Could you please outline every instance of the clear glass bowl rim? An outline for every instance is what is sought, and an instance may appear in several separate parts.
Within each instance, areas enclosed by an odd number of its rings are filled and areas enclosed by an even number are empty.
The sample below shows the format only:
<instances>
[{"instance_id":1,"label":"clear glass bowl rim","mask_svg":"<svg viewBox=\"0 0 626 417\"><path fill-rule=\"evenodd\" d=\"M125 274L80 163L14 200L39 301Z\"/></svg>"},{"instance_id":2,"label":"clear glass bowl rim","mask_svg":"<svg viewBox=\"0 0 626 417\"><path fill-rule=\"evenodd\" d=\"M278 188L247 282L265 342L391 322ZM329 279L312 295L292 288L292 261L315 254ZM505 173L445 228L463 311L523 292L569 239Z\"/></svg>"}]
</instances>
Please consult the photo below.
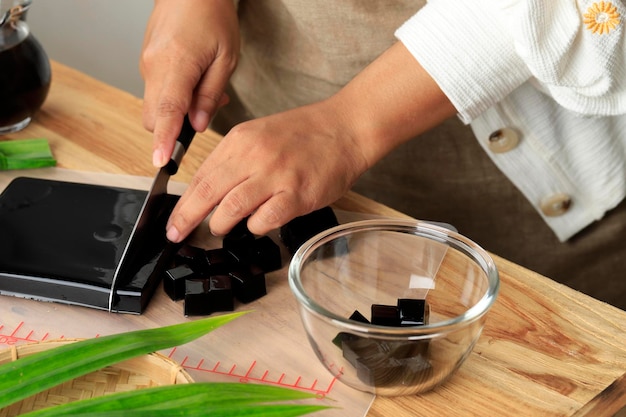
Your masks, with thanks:
<instances>
[{"instance_id":1,"label":"clear glass bowl rim","mask_svg":"<svg viewBox=\"0 0 626 417\"><path fill-rule=\"evenodd\" d=\"M303 243L293 256L288 269L288 279L290 287L295 296L306 309L315 315L329 320L338 328L355 333L366 334L370 337L412 337L419 339L446 333L466 326L480 318L488 311L496 300L500 285L499 273L491 256L479 245L463 235L443 227L419 220L403 219L374 219L350 222L333 227L319 233ZM483 297L463 314L450 319L427 325L402 327L391 327L361 323L336 315L318 304L307 295L301 282L299 273L302 262L313 251L325 243L351 233L364 231L392 231L415 234L449 244L456 249L460 248L472 258L485 271L488 282L488 288Z\"/></svg>"}]
</instances>

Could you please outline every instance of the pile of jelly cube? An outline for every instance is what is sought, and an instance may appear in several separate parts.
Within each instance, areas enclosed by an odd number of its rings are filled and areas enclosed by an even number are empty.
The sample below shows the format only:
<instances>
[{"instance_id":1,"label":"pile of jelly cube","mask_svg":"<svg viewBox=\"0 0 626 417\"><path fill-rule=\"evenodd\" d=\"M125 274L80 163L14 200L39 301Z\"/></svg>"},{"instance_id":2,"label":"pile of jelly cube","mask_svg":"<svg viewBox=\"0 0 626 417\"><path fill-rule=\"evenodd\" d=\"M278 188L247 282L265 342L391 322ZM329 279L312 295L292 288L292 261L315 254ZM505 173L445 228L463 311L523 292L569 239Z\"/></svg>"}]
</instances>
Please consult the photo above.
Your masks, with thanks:
<instances>
[{"instance_id":1,"label":"pile of jelly cube","mask_svg":"<svg viewBox=\"0 0 626 417\"><path fill-rule=\"evenodd\" d=\"M236 300L242 303L249 303L267 294L265 274L282 268L281 249L269 236L257 237L247 229L247 218L238 223L223 239L222 247L208 250L184 243L174 256L172 268L167 270L163 279L164 290L173 301L184 300L184 312L185 316L209 315L215 312L234 311ZM329 206L306 215L295 218L280 229L280 239L292 256L300 245L314 235L328 228L338 225L337 218Z\"/></svg>"},{"instance_id":2,"label":"pile of jelly cube","mask_svg":"<svg viewBox=\"0 0 626 417\"><path fill-rule=\"evenodd\" d=\"M428 357L429 340L382 340L374 338L364 337L342 331L333 339L333 343L342 350L342 355L355 370L358 378L366 384L375 387L407 387L425 382L433 376L432 366ZM395 327L420 326L428 324L429 316L429 306L425 299L408 299L398 299L396 305L371 304L371 319L369 320L357 310L348 319L363 323Z\"/></svg>"}]
</instances>

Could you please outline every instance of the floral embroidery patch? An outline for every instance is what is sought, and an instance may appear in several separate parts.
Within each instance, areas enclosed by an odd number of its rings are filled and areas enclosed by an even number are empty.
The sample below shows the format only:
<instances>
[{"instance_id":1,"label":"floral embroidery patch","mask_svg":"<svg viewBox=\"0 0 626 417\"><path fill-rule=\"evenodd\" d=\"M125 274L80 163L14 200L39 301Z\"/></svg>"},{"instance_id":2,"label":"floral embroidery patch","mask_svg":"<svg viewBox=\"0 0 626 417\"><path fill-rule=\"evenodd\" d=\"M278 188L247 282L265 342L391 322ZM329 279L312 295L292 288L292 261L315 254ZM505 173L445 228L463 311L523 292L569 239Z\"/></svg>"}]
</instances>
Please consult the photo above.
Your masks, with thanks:
<instances>
[{"instance_id":1,"label":"floral embroidery patch","mask_svg":"<svg viewBox=\"0 0 626 417\"><path fill-rule=\"evenodd\" d=\"M585 24L588 30L595 34L607 34L619 25L621 18L617 8L610 2L601 1L593 3L588 9L586 13L583 15Z\"/></svg>"}]
</instances>

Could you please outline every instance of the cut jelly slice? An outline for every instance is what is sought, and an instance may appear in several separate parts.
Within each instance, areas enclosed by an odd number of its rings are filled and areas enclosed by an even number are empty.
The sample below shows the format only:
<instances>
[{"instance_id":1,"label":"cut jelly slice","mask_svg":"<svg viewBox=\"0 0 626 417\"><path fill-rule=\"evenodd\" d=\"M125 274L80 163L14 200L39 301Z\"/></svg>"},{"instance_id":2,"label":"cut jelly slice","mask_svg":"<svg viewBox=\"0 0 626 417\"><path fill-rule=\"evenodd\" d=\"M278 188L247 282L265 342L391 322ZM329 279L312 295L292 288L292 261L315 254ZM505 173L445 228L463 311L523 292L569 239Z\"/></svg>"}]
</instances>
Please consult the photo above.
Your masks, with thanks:
<instances>
[{"instance_id":1,"label":"cut jelly slice","mask_svg":"<svg viewBox=\"0 0 626 417\"><path fill-rule=\"evenodd\" d=\"M411 326L424 325L428 323L427 304L424 299L398 299L398 303L397 305L399 314L400 326Z\"/></svg>"},{"instance_id":2,"label":"cut jelly slice","mask_svg":"<svg viewBox=\"0 0 626 417\"><path fill-rule=\"evenodd\" d=\"M184 304L184 314L187 316L208 315L215 312L234 311L234 301L230 277L226 275L216 275L207 278L191 280L186 280L186 286Z\"/></svg>"},{"instance_id":3,"label":"cut jelly slice","mask_svg":"<svg viewBox=\"0 0 626 417\"><path fill-rule=\"evenodd\" d=\"M188 265L180 265L166 271L164 275L163 282L164 291L174 301L183 299L185 297L186 285L185 280L198 278L198 274L191 269Z\"/></svg>"},{"instance_id":4,"label":"cut jelly slice","mask_svg":"<svg viewBox=\"0 0 626 417\"><path fill-rule=\"evenodd\" d=\"M234 226L229 233L224 236L222 244L222 247L228 250L233 252L237 252L238 250L247 248L253 243L255 239L255 235L250 232L247 227L247 222L248 218L246 217Z\"/></svg>"},{"instance_id":5,"label":"cut jelly slice","mask_svg":"<svg viewBox=\"0 0 626 417\"><path fill-rule=\"evenodd\" d=\"M302 244L315 235L325 230L338 225L338 221L331 207L328 206L312 212L308 214L295 218L280 228L280 239L291 254L293 255Z\"/></svg>"},{"instance_id":6,"label":"cut jelly slice","mask_svg":"<svg viewBox=\"0 0 626 417\"><path fill-rule=\"evenodd\" d=\"M351 335L342 339L342 348L343 356L357 371L357 376L365 383L372 386L386 386L401 385L409 380L414 381L423 378L428 378L431 371L431 366L427 356L428 348L428 343L424 341L393 341L373 339ZM411 376L408 370L421 374Z\"/></svg>"},{"instance_id":7,"label":"cut jelly slice","mask_svg":"<svg viewBox=\"0 0 626 417\"><path fill-rule=\"evenodd\" d=\"M357 310L355 310L349 318L351 320L357 321L363 323L370 323L364 315Z\"/></svg>"},{"instance_id":8,"label":"cut jelly slice","mask_svg":"<svg viewBox=\"0 0 626 417\"><path fill-rule=\"evenodd\" d=\"M241 252L242 262L255 265L259 267L266 273L280 269L282 266L282 261L280 247L268 236L264 236L257 239L246 248L245 252Z\"/></svg>"},{"instance_id":9,"label":"cut jelly slice","mask_svg":"<svg viewBox=\"0 0 626 417\"><path fill-rule=\"evenodd\" d=\"M399 310L397 306L386 305L376 304L371 304L371 323L377 325L398 327L400 325L400 321Z\"/></svg>"},{"instance_id":10,"label":"cut jelly slice","mask_svg":"<svg viewBox=\"0 0 626 417\"><path fill-rule=\"evenodd\" d=\"M192 267L195 263L199 262L203 262L204 252L203 248L196 247L185 243L180 247L178 251L174 257L174 265L177 266L182 265L186 265Z\"/></svg>"},{"instance_id":11,"label":"cut jelly slice","mask_svg":"<svg viewBox=\"0 0 626 417\"><path fill-rule=\"evenodd\" d=\"M366 360L358 357L356 368L358 378L367 385L375 387L398 388L405 388L409 389L415 385L422 384L426 382L433 377L433 371L432 366L429 360L419 355L407 358L398 358L390 357L382 354L375 358L371 357Z\"/></svg>"},{"instance_id":12,"label":"cut jelly slice","mask_svg":"<svg viewBox=\"0 0 626 417\"><path fill-rule=\"evenodd\" d=\"M217 248L204 251L203 264L198 264L196 271L204 275L222 275L226 274L233 269L238 267L239 261L232 253L225 249L221 248Z\"/></svg>"},{"instance_id":13,"label":"cut jelly slice","mask_svg":"<svg viewBox=\"0 0 626 417\"><path fill-rule=\"evenodd\" d=\"M229 273L232 283L234 296L242 303L248 303L258 299L267 294L265 275L262 269L252 263Z\"/></svg>"},{"instance_id":14,"label":"cut jelly slice","mask_svg":"<svg viewBox=\"0 0 626 417\"><path fill-rule=\"evenodd\" d=\"M224 246L241 264L253 264L259 267L266 273L280 269L282 266L282 260L280 248L269 236L263 236L243 244Z\"/></svg>"},{"instance_id":15,"label":"cut jelly slice","mask_svg":"<svg viewBox=\"0 0 626 417\"><path fill-rule=\"evenodd\" d=\"M344 340L353 340L358 337L350 333L344 332L340 332L333 340L333 344L341 348ZM348 319L363 323L370 323L368 319L356 309Z\"/></svg>"}]
</instances>

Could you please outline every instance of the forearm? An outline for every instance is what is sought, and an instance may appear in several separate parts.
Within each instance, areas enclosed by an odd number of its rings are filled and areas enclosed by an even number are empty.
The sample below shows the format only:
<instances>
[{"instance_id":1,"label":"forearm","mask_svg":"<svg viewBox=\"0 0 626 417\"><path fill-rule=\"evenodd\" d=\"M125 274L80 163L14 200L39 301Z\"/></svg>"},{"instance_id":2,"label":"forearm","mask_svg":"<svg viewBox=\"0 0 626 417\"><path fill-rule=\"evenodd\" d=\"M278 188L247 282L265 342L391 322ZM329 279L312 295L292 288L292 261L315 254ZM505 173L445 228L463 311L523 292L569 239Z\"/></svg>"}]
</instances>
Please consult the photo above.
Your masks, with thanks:
<instances>
[{"instance_id":1,"label":"forearm","mask_svg":"<svg viewBox=\"0 0 626 417\"><path fill-rule=\"evenodd\" d=\"M334 96L325 102L338 113L356 143L358 143L370 167L394 148L406 141L432 128L455 114L457 111L435 82L402 44L398 42L378 58Z\"/></svg>"}]
</instances>

